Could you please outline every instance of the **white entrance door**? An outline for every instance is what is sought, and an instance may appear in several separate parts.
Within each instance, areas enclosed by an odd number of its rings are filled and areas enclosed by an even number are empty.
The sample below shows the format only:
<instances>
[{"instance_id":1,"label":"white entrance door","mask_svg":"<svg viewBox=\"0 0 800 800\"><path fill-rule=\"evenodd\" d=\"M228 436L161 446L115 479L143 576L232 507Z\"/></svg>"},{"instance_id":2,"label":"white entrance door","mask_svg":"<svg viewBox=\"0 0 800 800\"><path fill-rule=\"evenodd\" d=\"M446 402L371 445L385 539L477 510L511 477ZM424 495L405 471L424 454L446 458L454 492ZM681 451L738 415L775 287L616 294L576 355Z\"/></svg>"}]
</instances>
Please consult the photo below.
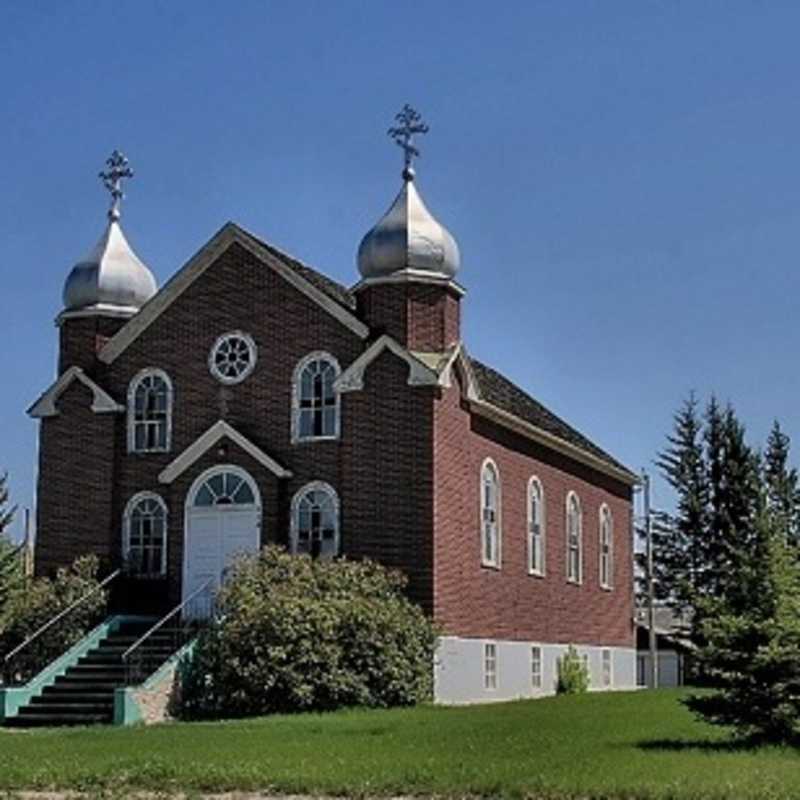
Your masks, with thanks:
<instances>
[{"instance_id":1,"label":"white entrance door","mask_svg":"<svg viewBox=\"0 0 800 800\"><path fill-rule=\"evenodd\" d=\"M248 473L236 467L224 466L209 470L198 478L187 496L184 563L183 600L187 600L204 586L210 583L209 592L201 592L186 610L188 616L203 616L211 610L207 599L220 587L226 570L238 555L257 552L260 546L261 506L257 486Z\"/></svg>"}]
</instances>

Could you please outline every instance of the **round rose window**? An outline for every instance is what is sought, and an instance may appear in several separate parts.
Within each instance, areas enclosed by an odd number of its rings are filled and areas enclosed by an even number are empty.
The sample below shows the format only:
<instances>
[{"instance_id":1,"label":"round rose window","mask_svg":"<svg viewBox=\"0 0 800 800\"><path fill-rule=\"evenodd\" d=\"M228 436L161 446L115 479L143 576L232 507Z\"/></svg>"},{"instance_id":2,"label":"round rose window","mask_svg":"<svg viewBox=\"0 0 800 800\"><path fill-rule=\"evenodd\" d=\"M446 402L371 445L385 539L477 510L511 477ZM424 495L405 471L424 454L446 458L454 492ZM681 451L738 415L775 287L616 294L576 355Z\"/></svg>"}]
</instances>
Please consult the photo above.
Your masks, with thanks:
<instances>
[{"instance_id":1,"label":"round rose window","mask_svg":"<svg viewBox=\"0 0 800 800\"><path fill-rule=\"evenodd\" d=\"M248 334L237 331L222 335L216 341L211 350L209 357L209 365L211 373L220 381L227 384L234 384L242 381L251 373L255 366L256 360L256 347L254 341Z\"/></svg>"}]
</instances>

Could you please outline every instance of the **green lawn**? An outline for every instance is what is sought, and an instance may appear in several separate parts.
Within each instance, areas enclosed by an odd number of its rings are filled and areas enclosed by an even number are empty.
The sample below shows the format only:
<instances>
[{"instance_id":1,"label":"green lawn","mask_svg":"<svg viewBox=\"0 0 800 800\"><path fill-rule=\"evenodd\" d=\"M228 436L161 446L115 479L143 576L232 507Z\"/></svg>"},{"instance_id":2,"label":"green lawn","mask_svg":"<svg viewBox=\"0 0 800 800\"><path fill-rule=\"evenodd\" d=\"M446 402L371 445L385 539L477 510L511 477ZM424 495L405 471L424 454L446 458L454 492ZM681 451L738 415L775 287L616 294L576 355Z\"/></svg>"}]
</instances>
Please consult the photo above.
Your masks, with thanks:
<instances>
[{"instance_id":1,"label":"green lawn","mask_svg":"<svg viewBox=\"0 0 800 800\"><path fill-rule=\"evenodd\" d=\"M486 795L599 798L769 798L800 797L800 753L786 748L738 749L730 745L725 733L697 722L679 703L680 691L663 690L658 692L601 694L458 708L429 707L388 711L353 711L324 715L300 715L206 724L177 724L127 729L106 728L35 731L0 731L0 790L62 788L112 791L136 788L172 791L266 790L281 793Z\"/></svg>"}]
</instances>

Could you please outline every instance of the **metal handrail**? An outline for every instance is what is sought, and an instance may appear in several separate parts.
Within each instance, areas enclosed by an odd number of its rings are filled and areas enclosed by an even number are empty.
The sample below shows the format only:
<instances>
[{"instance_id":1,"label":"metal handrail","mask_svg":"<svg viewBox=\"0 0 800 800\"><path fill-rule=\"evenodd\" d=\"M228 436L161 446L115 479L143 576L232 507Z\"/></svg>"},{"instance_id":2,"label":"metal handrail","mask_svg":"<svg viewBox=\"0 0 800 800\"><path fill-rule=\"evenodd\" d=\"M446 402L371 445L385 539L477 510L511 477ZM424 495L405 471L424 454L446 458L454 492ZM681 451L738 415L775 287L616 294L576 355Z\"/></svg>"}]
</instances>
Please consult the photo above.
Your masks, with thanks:
<instances>
[{"instance_id":1,"label":"metal handrail","mask_svg":"<svg viewBox=\"0 0 800 800\"><path fill-rule=\"evenodd\" d=\"M121 573L122 569L117 569L109 575L99 584L77 600L46 623L4 657L4 663L8 663L13 657L17 655L29 645L58 622L89 599L93 595L101 590Z\"/></svg>"},{"instance_id":2,"label":"metal handrail","mask_svg":"<svg viewBox=\"0 0 800 800\"><path fill-rule=\"evenodd\" d=\"M150 637L159 630L172 618L181 611L196 597L214 583L214 578L210 578L198 588L141 636L137 641L126 650L122 656L123 663L126 663L130 655L134 652Z\"/></svg>"}]
</instances>

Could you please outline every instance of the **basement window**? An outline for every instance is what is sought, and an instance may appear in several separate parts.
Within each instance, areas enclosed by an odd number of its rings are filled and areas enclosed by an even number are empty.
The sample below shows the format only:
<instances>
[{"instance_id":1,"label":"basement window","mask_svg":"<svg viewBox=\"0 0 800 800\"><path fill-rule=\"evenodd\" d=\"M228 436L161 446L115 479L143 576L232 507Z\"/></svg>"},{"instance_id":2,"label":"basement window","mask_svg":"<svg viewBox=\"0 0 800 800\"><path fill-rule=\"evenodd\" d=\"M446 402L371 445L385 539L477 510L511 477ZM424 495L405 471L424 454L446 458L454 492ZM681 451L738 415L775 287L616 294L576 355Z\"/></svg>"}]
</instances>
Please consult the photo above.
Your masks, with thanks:
<instances>
[{"instance_id":1,"label":"basement window","mask_svg":"<svg viewBox=\"0 0 800 800\"><path fill-rule=\"evenodd\" d=\"M484 688L487 690L497 690L497 644L487 642L484 646Z\"/></svg>"}]
</instances>

